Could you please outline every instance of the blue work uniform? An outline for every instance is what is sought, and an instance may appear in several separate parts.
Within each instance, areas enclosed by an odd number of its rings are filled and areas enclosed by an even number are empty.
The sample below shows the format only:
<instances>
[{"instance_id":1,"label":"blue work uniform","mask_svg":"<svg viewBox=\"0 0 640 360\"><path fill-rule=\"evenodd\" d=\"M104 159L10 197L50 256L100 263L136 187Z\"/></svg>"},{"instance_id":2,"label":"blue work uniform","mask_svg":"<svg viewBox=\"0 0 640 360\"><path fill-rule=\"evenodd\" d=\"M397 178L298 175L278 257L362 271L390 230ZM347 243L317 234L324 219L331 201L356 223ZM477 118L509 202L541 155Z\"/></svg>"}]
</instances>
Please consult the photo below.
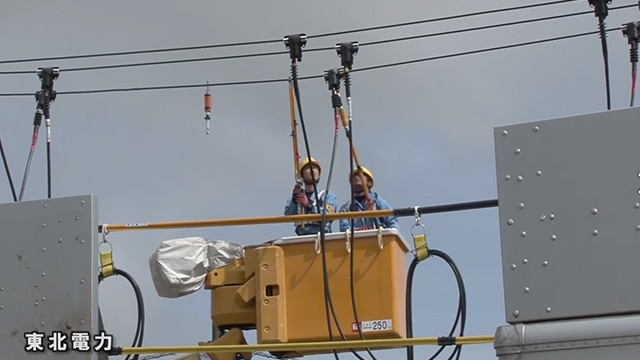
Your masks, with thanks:
<instances>
[{"instance_id":1,"label":"blue work uniform","mask_svg":"<svg viewBox=\"0 0 640 360\"><path fill-rule=\"evenodd\" d=\"M318 210L315 199L315 192L307 192L305 193L311 205L311 209L305 209L304 214L318 214L322 212L325 191L323 190L317 189L319 198L320 212ZM304 228L301 227L299 223L294 224L295 228L295 233L300 236L305 235L314 234L314 235L320 232L320 222L304 223ZM299 204L292 198L290 198L285 206L284 215L295 215L299 214ZM331 190L327 194L326 207L327 209L326 214L334 212L337 206L337 197ZM331 233L332 231L331 226L333 221L327 220L325 223L325 233Z\"/></svg>"},{"instance_id":2,"label":"blue work uniform","mask_svg":"<svg viewBox=\"0 0 640 360\"><path fill-rule=\"evenodd\" d=\"M378 227L398 229L399 227L398 218L395 216L386 216L388 217L370 218L358 218L354 219L354 229L364 226L368 226L372 228L378 228ZM376 193L369 191L369 198L374 202L374 208L371 210L385 210L392 209L388 203ZM366 205L366 196L355 196L355 208L351 211L360 211L369 210ZM350 219L342 219L340 222L340 231L343 232L350 228ZM349 201L340 208L339 212L349 212Z\"/></svg>"}]
</instances>

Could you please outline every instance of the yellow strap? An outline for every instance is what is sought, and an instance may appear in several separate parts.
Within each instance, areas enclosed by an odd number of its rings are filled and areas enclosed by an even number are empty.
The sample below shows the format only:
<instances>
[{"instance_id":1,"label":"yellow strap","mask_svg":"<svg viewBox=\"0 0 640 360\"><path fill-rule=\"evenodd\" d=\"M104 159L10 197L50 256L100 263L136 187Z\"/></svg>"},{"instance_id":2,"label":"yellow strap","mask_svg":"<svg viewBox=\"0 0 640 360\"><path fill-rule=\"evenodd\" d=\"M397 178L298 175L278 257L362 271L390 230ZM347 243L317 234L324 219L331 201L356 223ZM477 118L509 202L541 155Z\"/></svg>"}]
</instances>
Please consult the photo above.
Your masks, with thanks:
<instances>
[{"instance_id":1,"label":"yellow strap","mask_svg":"<svg viewBox=\"0 0 640 360\"><path fill-rule=\"evenodd\" d=\"M425 260L428 256L428 249L426 241L426 234L421 234L419 235L415 235L414 238L414 244L416 251L416 257L417 257L419 261Z\"/></svg>"},{"instance_id":2,"label":"yellow strap","mask_svg":"<svg viewBox=\"0 0 640 360\"><path fill-rule=\"evenodd\" d=\"M112 251L107 251L105 252L101 252L100 254L101 272L104 278L106 278L113 275L114 274L114 270L112 256Z\"/></svg>"}]
</instances>

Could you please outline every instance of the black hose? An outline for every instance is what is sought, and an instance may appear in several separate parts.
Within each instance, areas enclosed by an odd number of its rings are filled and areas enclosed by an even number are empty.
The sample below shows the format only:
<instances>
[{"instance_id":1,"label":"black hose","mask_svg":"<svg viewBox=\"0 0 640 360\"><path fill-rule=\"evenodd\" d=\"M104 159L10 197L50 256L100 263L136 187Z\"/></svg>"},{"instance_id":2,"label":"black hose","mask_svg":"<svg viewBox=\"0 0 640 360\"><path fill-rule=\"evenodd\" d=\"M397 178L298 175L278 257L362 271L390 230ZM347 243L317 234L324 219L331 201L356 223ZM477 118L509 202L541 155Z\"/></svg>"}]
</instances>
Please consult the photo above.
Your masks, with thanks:
<instances>
[{"instance_id":1,"label":"black hose","mask_svg":"<svg viewBox=\"0 0 640 360\"><path fill-rule=\"evenodd\" d=\"M32 141L24 174L18 201L22 201L32 161L33 156L35 149L37 141L39 129L41 125L43 112L42 110L42 106L38 104L34 117L34 126L33 130Z\"/></svg>"},{"instance_id":2,"label":"black hose","mask_svg":"<svg viewBox=\"0 0 640 360\"><path fill-rule=\"evenodd\" d=\"M119 269L114 269L114 275L119 275L125 277L133 287L136 298L137 305L138 309L138 316L136 332L133 339L132 347L141 347L143 343L145 317L144 302L142 293L137 283L133 277L128 273L123 270ZM99 273L99 284L104 278L103 273ZM140 355L141 354L135 354L131 360L138 360ZM131 353L124 359L129 360Z\"/></svg>"},{"instance_id":3,"label":"black hose","mask_svg":"<svg viewBox=\"0 0 640 360\"><path fill-rule=\"evenodd\" d=\"M461 327L459 336L463 336L466 322L466 292L460 271L452 258L442 251L434 249L429 249L429 256L434 256L439 257L445 261L451 268L456 278L459 292L459 298L458 309L453 326L448 335L452 337L460 319L461 321ZM414 258L410 265L408 272L406 290L406 310L407 338L413 338L412 312L412 285L416 267L420 261L418 258ZM455 355L458 360L461 353L461 346L457 345L448 360L452 360ZM407 360L414 360L414 353L413 346L407 346ZM428 359L433 360L445 349L446 345L441 345L437 352Z\"/></svg>"},{"instance_id":4,"label":"black hose","mask_svg":"<svg viewBox=\"0 0 640 360\"><path fill-rule=\"evenodd\" d=\"M15 202L17 202L17 197L12 178L5 152L3 144L1 138L0 139L0 151L2 156L5 169L7 175L11 190L14 201Z\"/></svg>"},{"instance_id":5,"label":"black hose","mask_svg":"<svg viewBox=\"0 0 640 360\"><path fill-rule=\"evenodd\" d=\"M611 110L610 80L609 69L608 49L606 37L606 28L603 16L598 16L598 27L600 34L602 50L603 59L604 61L605 81L606 92L607 110Z\"/></svg>"},{"instance_id":6,"label":"black hose","mask_svg":"<svg viewBox=\"0 0 640 360\"><path fill-rule=\"evenodd\" d=\"M330 293L326 259L325 236L326 210L326 205L320 210L320 200L318 196L317 185L314 180L313 186L316 202L316 208L318 212L323 214L320 226L320 239L323 274L325 305L325 310L330 341L333 341L333 335L331 327L331 320L329 314L330 308L337 327L343 339L346 340L337 319L331 299ZM303 132L303 138L308 160L311 156L309 144L302 109L297 72L297 64L292 59L291 68L294 91L300 119L301 128ZM334 348L333 353L336 359L339 360L337 352ZM351 350L360 360L364 360L352 350Z\"/></svg>"},{"instance_id":7,"label":"black hose","mask_svg":"<svg viewBox=\"0 0 640 360\"><path fill-rule=\"evenodd\" d=\"M351 298L352 308L359 336L361 340L365 340L360 324L355 297L354 270L354 219L350 219L350 236L349 240L350 250L349 264L350 268L349 272ZM354 161L352 147L353 142L352 139L352 122L349 118L348 127L349 130L347 134L349 143L350 165L350 174L353 174L353 163ZM351 97L350 78L349 68L344 72L345 88L346 95L349 99ZM355 200L352 183L350 180L351 198L350 204L353 205ZM369 348L367 346L366 351L373 360L377 360Z\"/></svg>"}]
</instances>

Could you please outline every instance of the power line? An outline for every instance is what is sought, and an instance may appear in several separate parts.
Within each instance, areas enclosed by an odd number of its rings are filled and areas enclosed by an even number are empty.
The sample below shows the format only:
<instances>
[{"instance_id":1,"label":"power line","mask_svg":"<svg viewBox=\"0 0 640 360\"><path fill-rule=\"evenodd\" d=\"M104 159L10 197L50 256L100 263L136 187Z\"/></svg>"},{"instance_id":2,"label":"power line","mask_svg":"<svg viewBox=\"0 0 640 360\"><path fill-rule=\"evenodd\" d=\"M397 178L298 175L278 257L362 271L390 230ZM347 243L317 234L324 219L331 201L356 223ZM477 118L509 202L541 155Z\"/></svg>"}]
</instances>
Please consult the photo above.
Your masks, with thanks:
<instances>
[{"instance_id":1,"label":"power line","mask_svg":"<svg viewBox=\"0 0 640 360\"><path fill-rule=\"evenodd\" d=\"M436 60L455 57L482 53L506 49L538 44L581 37L600 33L597 31L592 31L576 34L544 39L514 44L506 45L483 49L438 56L412 60L378 65L358 69L350 70L353 72L367 71L372 70L418 63L421 62ZM607 31L621 30L619 28L605 30Z\"/></svg>"},{"instance_id":2,"label":"power line","mask_svg":"<svg viewBox=\"0 0 640 360\"><path fill-rule=\"evenodd\" d=\"M456 34L475 31L484 30L531 23L592 14L592 11L582 11L584 12L570 13L529 19L481 26L447 31L395 38L369 42L361 43L360 46L367 46L398 42L440 36ZM120 64L96 66L61 69L60 72L69 72L88 71L110 69L173 64L223 60L280 55L285 55L289 52L283 51L254 53L235 55L184 59ZM0 71L0 75L17 75L34 74L33 70L23 70L19 71ZM315 48L304 50L308 52L331 51L335 47L324 47L320 48ZM609 9L610 11L624 9L638 6L635 4L630 4ZM573 0L563 0L566 1L575 1Z\"/></svg>"},{"instance_id":3,"label":"power line","mask_svg":"<svg viewBox=\"0 0 640 360\"><path fill-rule=\"evenodd\" d=\"M77 59L143 54L207 49L269 44L281 42L281 39L272 39L270 40L262 40L242 42L212 44L206 45L155 49L88 54L64 56L5 60L0 60L0 64L21 63L41 61ZM488 10L428 19L371 27L347 30L335 32L331 32L308 36L308 38L317 38L356 33L415 25L469 17L526 9L531 8L542 7L578 1L576 0L560 0L548 2Z\"/></svg>"},{"instance_id":4,"label":"power line","mask_svg":"<svg viewBox=\"0 0 640 360\"><path fill-rule=\"evenodd\" d=\"M466 28L440 32L399 38L375 41L371 42L361 43L360 46L375 45L400 41L412 40L416 39L447 35L455 34L474 31L484 30L504 27L538 22L579 16L593 14L593 11L587 9L587 11L542 17L503 23ZM638 7L638 4L632 4L610 8L609 11L634 7Z\"/></svg>"},{"instance_id":5,"label":"power line","mask_svg":"<svg viewBox=\"0 0 640 360\"><path fill-rule=\"evenodd\" d=\"M377 30L393 28L397 27L429 23L463 18L489 14L511 11L519 10L538 7L553 5L564 3L574 2L578 0L560 0L558 1L553 1L544 3L532 4L499 9L481 11L477 12L455 15L443 17L396 24L379 26L373 27L327 33L311 36L308 38L315 38L332 36L353 33Z\"/></svg>"},{"instance_id":6,"label":"power line","mask_svg":"<svg viewBox=\"0 0 640 360\"><path fill-rule=\"evenodd\" d=\"M483 53L544 43L582 37L600 33L597 31L592 31L568 35L518 43L475 50L431 57L378 65L352 70L352 72L361 72L405 65L443 59ZM182 89L204 87L208 86L213 87L263 84L271 83L288 82L288 79L273 79L242 81L214 83L161 86L126 88L99 89L95 90L62 91L58 92L58 96L63 95L69 95L99 93L139 91L156 90ZM0 93L0 97L34 96L33 93ZM315 75L311 76L299 77L299 80L306 80L323 78L323 75ZM618 28L606 29L607 32L620 30L619 26Z\"/></svg>"}]
</instances>

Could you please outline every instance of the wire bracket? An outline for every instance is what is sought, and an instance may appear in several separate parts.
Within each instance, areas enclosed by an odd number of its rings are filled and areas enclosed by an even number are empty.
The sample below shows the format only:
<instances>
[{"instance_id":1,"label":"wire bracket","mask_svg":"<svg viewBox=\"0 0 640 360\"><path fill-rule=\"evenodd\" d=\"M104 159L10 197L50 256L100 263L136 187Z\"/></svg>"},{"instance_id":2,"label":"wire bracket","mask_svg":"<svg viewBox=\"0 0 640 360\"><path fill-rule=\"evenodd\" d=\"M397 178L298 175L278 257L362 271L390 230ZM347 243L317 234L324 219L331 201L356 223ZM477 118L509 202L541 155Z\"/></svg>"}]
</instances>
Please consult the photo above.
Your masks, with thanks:
<instances>
[{"instance_id":1,"label":"wire bracket","mask_svg":"<svg viewBox=\"0 0 640 360\"><path fill-rule=\"evenodd\" d=\"M296 61L296 59L299 63L302 59L302 49L306 46L307 42L307 38L306 34L302 33L302 34L289 35L284 37L283 40L285 47L289 50L290 56L292 63Z\"/></svg>"},{"instance_id":2,"label":"wire bracket","mask_svg":"<svg viewBox=\"0 0 640 360\"><path fill-rule=\"evenodd\" d=\"M54 81L58 78L60 71L58 67L50 67L48 68L39 68L36 72L41 81L41 90L36 93L36 99L39 105L42 105L45 119L45 123L50 117L49 108L49 104L55 101L57 94L55 90L53 90L53 85Z\"/></svg>"},{"instance_id":3,"label":"wire bracket","mask_svg":"<svg viewBox=\"0 0 640 360\"><path fill-rule=\"evenodd\" d=\"M352 68L354 56L358 53L359 48L359 44L357 41L351 42L339 43L334 46L338 56L341 58L341 63L344 69L348 71Z\"/></svg>"},{"instance_id":4,"label":"wire bracket","mask_svg":"<svg viewBox=\"0 0 640 360\"><path fill-rule=\"evenodd\" d=\"M608 5L612 3L612 0L588 0L590 7L594 8L595 16L604 20L608 15ZM639 5L640 7L640 3L639 1Z\"/></svg>"},{"instance_id":5,"label":"wire bracket","mask_svg":"<svg viewBox=\"0 0 640 360\"><path fill-rule=\"evenodd\" d=\"M418 205L414 209L415 222L411 229L411 234L414 240L415 254L419 261L425 260L429 256L428 252L428 248L426 240L426 230L425 226L421 222L421 216L418 210ZM414 229L421 228L423 232L420 234L414 234Z\"/></svg>"},{"instance_id":6,"label":"wire bracket","mask_svg":"<svg viewBox=\"0 0 640 360\"><path fill-rule=\"evenodd\" d=\"M321 252L320 239L321 241L321 232L319 232L316 234L315 245L315 250L317 254L320 254Z\"/></svg>"},{"instance_id":7,"label":"wire bracket","mask_svg":"<svg viewBox=\"0 0 640 360\"><path fill-rule=\"evenodd\" d=\"M638 44L640 37L640 21L630 22L622 25L621 28L623 36L627 37L628 43L630 47L629 51L630 57L630 61L632 68L632 77L631 94L630 107L634 106L635 93L637 74L638 52Z\"/></svg>"},{"instance_id":8,"label":"wire bracket","mask_svg":"<svg viewBox=\"0 0 640 360\"><path fill-rule=\"evenodd\" d=\"M114 275L115 271L113 259L113 249L111 243L107 240L108 232L103 226L103 229L102 240L98 247L100 249L101 245L105 244L109 246L109 251L100 251L100 271L103 278L106 278Z\"/></svg>"},{"instance_id":9,"label":"wire bracket","mask_svg":"<svg viewBox=\"0 0 640 360\"><path fill-rule=\"evenodd\" d=\"M347 229L345 232L346 247L347 253L350 253L351 251L350 241L351 229Z\"/></svg>"},{"instance_id":10,"label":"wire bracket","mask_svg":"<svg viewBox=\"0 0 640 360\"><path fill-rule=\"evenodd\" d=\"M331 90L336 91L339 89L340 85L340 80L341 76L339 70L337 69L329 69L331 70L326 70L323 75L325 81L328 85L328 89Z\"/></svg>"}]
</instances>

